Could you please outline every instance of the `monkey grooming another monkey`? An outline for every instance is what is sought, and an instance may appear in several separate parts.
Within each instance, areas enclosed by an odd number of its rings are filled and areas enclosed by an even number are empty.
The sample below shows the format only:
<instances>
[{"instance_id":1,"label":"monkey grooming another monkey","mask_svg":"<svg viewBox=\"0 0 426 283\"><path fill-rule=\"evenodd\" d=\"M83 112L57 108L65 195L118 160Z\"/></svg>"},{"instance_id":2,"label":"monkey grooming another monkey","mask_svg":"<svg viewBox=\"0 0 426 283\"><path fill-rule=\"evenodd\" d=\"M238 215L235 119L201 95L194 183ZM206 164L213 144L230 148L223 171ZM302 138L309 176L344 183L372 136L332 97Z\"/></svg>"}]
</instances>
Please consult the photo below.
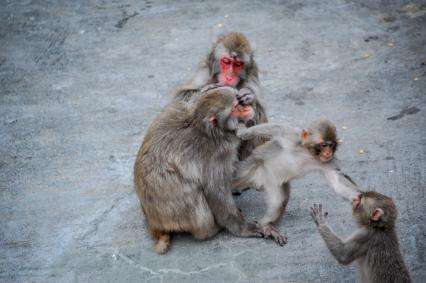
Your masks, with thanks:
<instances>
[{"instance_id":1,"label":"monkey grooming another monkey","mask_svg":"<svg viewBox=\"0 0 426 283\"><path fill-rule=\"evenodd\" d=\"M265 192L266 211L260 223L266 229L271 227L278 220L285 210L290 196L290 181L296 178L301 177L312 171L321 171L331 187L340 195L349 200L355 198L359 193L355 184L349 177L342 173L335 163L333 157L338 145L335 126L328 120L320 120L315 122L307 129L300 129L278 124L262 124L247 128L240 122L236 135L245 141L256 137L270 139L265 144L258 146L246 160L238 163L232 188L234 193L239 193L247 187L254 187Z\"/></svg>"},{"instance_id":2,"label":"monkey grooming another monkey","mask_svg":"<svg viewBox=\"0 0 426 283\"><path fill-rule=\"evenodd\" d=\"M194 104L171 102L154 120L147 131L134 165L134 180L136 189L150 232L156 241L155 248L157 253L165 253L170 245L170 232L189 232L196 238L202 240L213 236L223 227L239 237L273 237L281 246L285 240L277 230L266 234L258 223L246 221L234 201L230 190L234 165L237 160L237 150L240 141L235 134L239 118L243 120L250 119L253 115L253 111L247 108L241 108L236 99L236 90L230 87L220 87L199 95Z\"/></svg>"},{"instance_id":3,"label":"monkey grooming another monkey","mask_svg":"<svg viewBox=\"0 0 426 283\"><path fill-rule=\"evenodd\" d=\"M411 282L409 274L399 249L399 244L395 229L395 224L397 216L397 210L395 205L391 198L376 192L371 191L363 193L352 202L353 210L353 217L359 227L347 240L340 239L332 230L326 221L328 213L323 211L321 204L315 205L311 210L311 215L318 228L321 235L330 251L339 263L346 265L357 260L360 277L360 282L367 283L407 283Z\"/></svg>"},{"instance_id":4,"label":"monkey grooming another monkey","mask_svg":"<svg viewBox=\"0 0 426 283\"><path fill-rule=\"evenodd\" d=\"M258 68L254 59L254 55L249 42L242 33L233 32L222 36L215 42L204 60L199 66L195 74L190 82L180 88L175 94L175 100L182 101L189 101L200 94L200 90L206 90L223 85L233 87L238 90L237 97L239 104L245 107L251 106L255 113L254 117L246 122L247 125L259 124L268 122L265 109L261 101L261 88L258 75ZM263 142L263 140L253 139L254 140L242 142L239 149L239 158L243 159L248 156L255 147Z\"/></svg>"}]
</instances>

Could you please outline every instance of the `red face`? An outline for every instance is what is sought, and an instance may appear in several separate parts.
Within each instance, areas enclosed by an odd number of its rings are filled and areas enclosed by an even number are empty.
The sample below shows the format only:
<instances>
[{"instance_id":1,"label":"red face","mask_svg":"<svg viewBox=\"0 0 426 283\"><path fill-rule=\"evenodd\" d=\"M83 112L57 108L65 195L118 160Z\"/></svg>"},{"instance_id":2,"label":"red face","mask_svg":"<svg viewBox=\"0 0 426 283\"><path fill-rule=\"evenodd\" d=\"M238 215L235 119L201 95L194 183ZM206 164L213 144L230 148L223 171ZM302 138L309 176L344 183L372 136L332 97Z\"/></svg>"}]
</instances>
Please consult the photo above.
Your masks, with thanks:
<instances>
[{"instance_id":1,"label":"red face","mask_svg":"<svg viewBox=\"0 0 426 283\"><path fill-rule=\"evenodd\" d=\"M239 80L239 73L243 70L244 66L244 63L242 62L237 58L233 58L225 56L223 56L220 60L220 71L219 80L222 84L235 87L238 84Z\"/></svg>"},{"instance_id":2,"label":"red face","mask_svg":"<svg viewBox=\"0 0 426 283\"><path fill-rule=\"evenodd\" d=\"M253 118L254 116L254 112L253 107L249 105L243 106L239 104L237 100L236 99L233 103L233 108L231 114L232 116L237 117L244 121L246 121Z\"/></svg>"}]
</instances>

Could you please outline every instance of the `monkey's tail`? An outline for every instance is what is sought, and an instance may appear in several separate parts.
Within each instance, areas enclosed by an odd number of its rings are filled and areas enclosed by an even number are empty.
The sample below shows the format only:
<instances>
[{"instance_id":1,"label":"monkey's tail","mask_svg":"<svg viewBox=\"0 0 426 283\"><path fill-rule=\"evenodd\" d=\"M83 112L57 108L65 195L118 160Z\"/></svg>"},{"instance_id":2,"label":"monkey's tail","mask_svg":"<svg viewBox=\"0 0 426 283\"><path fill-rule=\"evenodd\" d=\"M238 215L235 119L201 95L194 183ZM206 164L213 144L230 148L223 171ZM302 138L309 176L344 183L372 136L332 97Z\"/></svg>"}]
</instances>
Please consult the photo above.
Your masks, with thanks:
<instances>
[{"instance_id":1,"label":"monkey's tail","mask_svg":"<svg viewBox=\"0 0 426 283\"><path fill-rule=\"evenodd\" d=\"M167 232L161 231L157 231L153 233L156 241L154 248L155 251L159 254L163 254L167 252L171 244L171 238L169 233Z\"/></svg>"}]
</instances>

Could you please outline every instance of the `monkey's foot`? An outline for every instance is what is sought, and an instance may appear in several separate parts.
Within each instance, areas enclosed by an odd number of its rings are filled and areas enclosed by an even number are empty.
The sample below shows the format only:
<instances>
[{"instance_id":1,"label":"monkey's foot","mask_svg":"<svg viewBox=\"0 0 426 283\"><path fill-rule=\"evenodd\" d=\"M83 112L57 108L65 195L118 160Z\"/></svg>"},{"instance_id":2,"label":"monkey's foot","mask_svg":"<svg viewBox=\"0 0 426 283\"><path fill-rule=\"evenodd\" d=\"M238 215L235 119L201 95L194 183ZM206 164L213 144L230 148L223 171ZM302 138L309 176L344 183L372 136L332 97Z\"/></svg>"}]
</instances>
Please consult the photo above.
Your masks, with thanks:
<instances>
[{"instance_id":1,"label":"monkey's foot","mask_svg":"<svg viewBox=\"0 0 426 283\"><path fill-rule=\"evenodd\" d=\"M265 238L272 238L281 246L282 246L287 243L287 237L283 235L281 235L279 230L275 227L270 224L267 224L262 226L262 233L263 233Z\"/></svg>"}]
</instances>

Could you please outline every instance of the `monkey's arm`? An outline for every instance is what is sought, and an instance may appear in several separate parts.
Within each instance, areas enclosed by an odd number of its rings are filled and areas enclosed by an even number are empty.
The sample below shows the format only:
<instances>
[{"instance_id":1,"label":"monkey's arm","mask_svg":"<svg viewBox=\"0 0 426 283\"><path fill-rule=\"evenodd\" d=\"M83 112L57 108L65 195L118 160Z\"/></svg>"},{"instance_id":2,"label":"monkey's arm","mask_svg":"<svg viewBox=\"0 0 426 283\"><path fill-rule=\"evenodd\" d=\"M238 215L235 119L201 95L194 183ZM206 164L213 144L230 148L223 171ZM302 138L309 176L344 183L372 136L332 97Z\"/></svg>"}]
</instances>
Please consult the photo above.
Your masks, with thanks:
<instances>
[{"instance_id":1,"label":"monkey's arm","mask_svg":"<svg viewBox=\"0 0 426 283\"><path fill-rule=\"evenodd\" d=\"M216 187L209 187L208 185L204 187L204 190L207 202L217 222L220 226L225 228L235 235L246 237L263 237L261 227L253 223L247 222L240 211L237 207L232 196L231 191L228 187L224 186Z\"/></svg>"},{"instance_id":2,"label":"monkey's arm","mask_svg":"<svg viewBox=\"0 0 426 283\"><path fill-rule=\"evenodd\" d=\"M256 138L263 138L270 139L274 137L275 136L285 133L288 129L287 127L283 125L267 123L263 124L256 125L248 128L242 123L241 122L238 126L236 134L240 139L245 140L250 140Z\"/></svg>"},{"instance_id":3,"label":"monkey's arm","mask_svg":"<svg viewBox=\"0 0 426 283\"><path fill-rule=\"evenodd\" d=\"M182 86L178 89L174 95L175 99L179 100L188 101L192 98L193 94L198 92L204 87L208 84L210 71L209 70L207 65L203 64L198 69L191 80L186 84Z\"/></svg>"},{"instance_id":4,"label":"monkey's arm","mask_svg":"<svg viewBox=\"0 0 426 283\"><path fill-rule=\"evenodd\" d=\"M351 201L360 194L360 192L357 186L350 177L346 175L337 168L332 168L328 167L322 171L330 186L334 189L336 193L340 195L347 200Z\"/></svg>"},{"instance_id":5,"label":"monkey's arm","mask_svg":"<svg viewBox=\"0 0 426 283\"><path fill-rule=\"evenodd\" d=\"M361 229L357 231L347 239L345 240L340 239L332 230L327 223L318 226L319 231L327 246L330 251L339 263L346 265L349 264L359 257L365 254L367 245L366 243L368 234L367 231Z\"/></svg>"},{"instance_id":6,"label":"monkey's arm","mask_svg":"<svg viewBox=\"0 0 426 283\"><path fill-rule=\"evenodd\" d=\"M323 213L321 203L319 206L315 205L311 210L311 215L318 228L319 231L329 250L339 263L346 265L349 264L359 257L364 255L367 251L368 247L369 234L366 229L359 229L354 233L347 239L343 240L336 235L332 230L328 224L326 220L328 213L326 212Z\"/></svg>"}]
</instances>

